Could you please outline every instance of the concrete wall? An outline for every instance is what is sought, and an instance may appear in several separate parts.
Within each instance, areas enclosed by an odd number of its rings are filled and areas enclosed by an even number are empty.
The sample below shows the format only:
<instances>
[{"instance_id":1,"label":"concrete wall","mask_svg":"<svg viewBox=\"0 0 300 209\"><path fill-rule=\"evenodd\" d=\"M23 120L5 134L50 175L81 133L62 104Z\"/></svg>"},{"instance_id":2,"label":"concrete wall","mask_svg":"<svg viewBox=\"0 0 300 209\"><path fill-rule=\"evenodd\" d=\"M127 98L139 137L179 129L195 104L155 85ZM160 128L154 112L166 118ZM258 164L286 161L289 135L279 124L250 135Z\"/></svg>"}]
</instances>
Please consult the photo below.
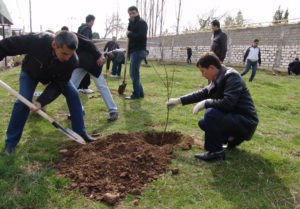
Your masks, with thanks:
<instances>
[{"instance_id":1,"label":"concrete wall","mask_svg":"<svg viewBox=\"0 0 300 209\"><path fill-rule=\"evenodd\" d=\"M296 56L300 56L300 24L291 24L287 25L282 25L265 27L228 30L223 30L228 36L228 49L226 58L224 62L225 64L238 65L242 65L243 56L246 50L252 43L255 38L260 40L259 46L261 50L262 63L261 67L268 69L286 71L288 63L292 61ZM206 32L202 32L172 36L167 36L151 38L148 38L149 59L159 60L163 58L164 61L181 62L186 62L186 47L189 46L193 49L192 62L195 63L202 54L210 50L212 31L208 31Z\"/></svg>"}]
</instances>

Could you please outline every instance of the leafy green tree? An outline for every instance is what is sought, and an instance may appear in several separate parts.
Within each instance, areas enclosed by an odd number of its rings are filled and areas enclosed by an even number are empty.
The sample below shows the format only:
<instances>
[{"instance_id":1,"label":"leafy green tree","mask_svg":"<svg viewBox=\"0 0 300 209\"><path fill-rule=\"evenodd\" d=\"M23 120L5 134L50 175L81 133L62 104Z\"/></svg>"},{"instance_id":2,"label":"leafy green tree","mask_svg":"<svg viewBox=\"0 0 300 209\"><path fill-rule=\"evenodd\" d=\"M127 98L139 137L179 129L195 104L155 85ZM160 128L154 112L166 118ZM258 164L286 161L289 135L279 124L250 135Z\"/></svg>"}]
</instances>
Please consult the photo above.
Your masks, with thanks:
<instances>
[{"instance_id":1,"label":"leafy green tree","mask_svg":"<svg viewBox=\"0 0 300 209\"><path fill-rule=\"evenodd\" d=\"M235 19L235 24L238 26L243 26L245 21L243 15L241 11L238 11L238 12Z\"/></svg>"},{"instance_id":2,"label":"leafy green tree","mask_svg":"<svg viewBox=\"0 0 300 209\"><path fill-rule=\"evenodd\" d=\"M273 24L287 23L288 21L288 19L289 13L287 8L284 14L284 11L279 7L281 6L279 6L275 13L273 17Z\"/></svg>"}]
</instances>

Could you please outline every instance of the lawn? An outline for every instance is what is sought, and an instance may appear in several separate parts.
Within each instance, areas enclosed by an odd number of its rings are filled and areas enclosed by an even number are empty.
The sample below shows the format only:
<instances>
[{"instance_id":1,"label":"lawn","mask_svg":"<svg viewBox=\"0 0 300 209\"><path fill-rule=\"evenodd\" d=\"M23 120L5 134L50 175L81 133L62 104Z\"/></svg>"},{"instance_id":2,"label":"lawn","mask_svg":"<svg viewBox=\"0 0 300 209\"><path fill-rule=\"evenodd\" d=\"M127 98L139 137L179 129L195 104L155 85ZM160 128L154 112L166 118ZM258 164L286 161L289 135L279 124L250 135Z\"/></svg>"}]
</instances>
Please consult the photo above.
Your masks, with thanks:
<instances>
[{"instance_id":1,"label":"lawn","mask_svg":"<svg viewBox=\"0 0 300 209\"><path fill-rule=\"evenodd\" d=\"M133 206L133 196L129 195L114 208L182 208L186 209L215 208L230 209L251 208L300 208L300 94L300 76L275 75L260 68L253 83L248 83L249 73L244 76L255 103L260 122L252 140L244 142L235 150L226 152L226 161L209 163L196 160L194 154L203 151L203 132L198 128L197 123L203 112L196 115L192 114L192 105L174 107L170 112L167 131L178 131L193 137L196 143L191 150L185 151L176 149L174 153L175 157L170 166L179 168L179 175L174 176L168 172L162 175L155 181L148 185L143 192L138 206ZM26 124L22 138L13 157L0 155L0 208L111 208L105 204L87 199L78 191L68 191L69 179L56 175L52 163L60 158L59 150L67 148L74 143L45 120L39 116L31 115ZM119 132L123 133L152 130L163 131L165 126L167 113L165 105L167 98L167 91L162 81L165 80L165 71L171 76L174 71L173 87L171 97L177 97L192 92L207 84L207 80L201 77L199 70L193 65L170 65L162 66L152 62L149 66L141 66L141 78L145 92L145 99L129 101L118 95L117 90L123 80L108 77L107 81L119 110L119 119L113 123L108 123L106 118L108 114L105 104L97 92L91 95L81 95L82 102L85 109L85 119L86 127L89 133L95 130L100 131L103 136ZM0 87L0 112L1 116L0 132L2 136L0 143L0 150L4 148L5 133L9 120L13 103L15 98ZM70 127L70 123L67 119L66 115L68 111L64 98L61 96L52 103L46 107L47 113L65 127ZM18 89L18 77L20 69L16 68L0 73L0 78L15 89ZM128 77L125 94L130 95L132 88L131 82ZM39 85L37 90L43 90L43 86ZM91 89L96 89L92 81Z\"/></svg>"}]
</instances>

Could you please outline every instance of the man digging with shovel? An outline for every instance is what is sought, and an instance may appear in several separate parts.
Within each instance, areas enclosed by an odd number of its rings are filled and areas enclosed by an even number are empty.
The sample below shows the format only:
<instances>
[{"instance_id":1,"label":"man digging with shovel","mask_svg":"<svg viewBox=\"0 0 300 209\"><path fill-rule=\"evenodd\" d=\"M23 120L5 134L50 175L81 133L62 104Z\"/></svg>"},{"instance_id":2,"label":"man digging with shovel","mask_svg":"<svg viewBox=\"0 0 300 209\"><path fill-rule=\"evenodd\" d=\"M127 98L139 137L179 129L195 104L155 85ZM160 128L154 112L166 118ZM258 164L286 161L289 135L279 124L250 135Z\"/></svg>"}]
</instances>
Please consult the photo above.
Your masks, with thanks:
<instances>
[{"instance_id":1,"label":"man digging with shovel","mask_svg":"<svg viewBox=\"0 0 300 209\"><path fill-rule=\"evenodd\" d=\"M82 108L78 92L74 86L69 80L73 71L78 66L78 58L75 52L78 46L78 39L75 34L67 31L59 31L56 35L48 33L30 34L20 36L16 36L4 39L0 43L0 60L7 56L26 54L22 64L19 82L19 94L32 102L33 94L39 82L43 83L46 87L42 94L38 97L35 103L35 108L31 108L32 111L36 111L55 100L61 93L65 96L71 116L72 129L78 134L87 142L91 142L95 140L87 134L84 124ZM6 137L4 152L6 154L12 154L21 138L24 126L29 114L29 108L18 99L14 105L8 127L6 133ZM86 42L87 48L90 43Z\"/></svg>"}]
</instances>

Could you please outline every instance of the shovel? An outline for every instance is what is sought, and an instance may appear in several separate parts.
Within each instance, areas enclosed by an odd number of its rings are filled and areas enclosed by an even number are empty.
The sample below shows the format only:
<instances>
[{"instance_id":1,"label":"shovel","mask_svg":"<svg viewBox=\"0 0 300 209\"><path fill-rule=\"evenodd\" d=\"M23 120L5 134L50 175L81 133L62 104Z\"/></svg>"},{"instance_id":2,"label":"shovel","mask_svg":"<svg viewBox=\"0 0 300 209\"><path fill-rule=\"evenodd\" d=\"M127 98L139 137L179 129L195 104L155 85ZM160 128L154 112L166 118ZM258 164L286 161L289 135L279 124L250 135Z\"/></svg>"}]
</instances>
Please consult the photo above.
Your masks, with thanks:
<instances>
[{"instance_id":1,"label":"shovel","mask_svg":"<svg viewBox=\"0 0 300 209\"><path fill-rule=\"evenodd\" d=\"M123 95L124 92L127 84L126 83L126 74L127 64L128 58L129 42L129 37L127 40L126 46L125 59L125 63L124 76L122 84L119 86L118 91L119 95Z\"/></svg>"},{"instance_id":2,"label":"shovel","mask_svg":"<svg viewBox=\"0 0 300 209\"><path fill-rule=\"evenodd\" d=\"M61 125L49 116L44 112L42 110L38 110L37 113L45 119L49 121L53 126L66 135L71 139L81 144L86 144L86 143L82 137L73 131L67 128L62 127ZM28 100L13 89L1 80L0 81L0 86L7 90L9 93L15 96L22 102L27 106L30 108L35 108L35 105L33 104Z\"/></svg>"}]
</instances>

